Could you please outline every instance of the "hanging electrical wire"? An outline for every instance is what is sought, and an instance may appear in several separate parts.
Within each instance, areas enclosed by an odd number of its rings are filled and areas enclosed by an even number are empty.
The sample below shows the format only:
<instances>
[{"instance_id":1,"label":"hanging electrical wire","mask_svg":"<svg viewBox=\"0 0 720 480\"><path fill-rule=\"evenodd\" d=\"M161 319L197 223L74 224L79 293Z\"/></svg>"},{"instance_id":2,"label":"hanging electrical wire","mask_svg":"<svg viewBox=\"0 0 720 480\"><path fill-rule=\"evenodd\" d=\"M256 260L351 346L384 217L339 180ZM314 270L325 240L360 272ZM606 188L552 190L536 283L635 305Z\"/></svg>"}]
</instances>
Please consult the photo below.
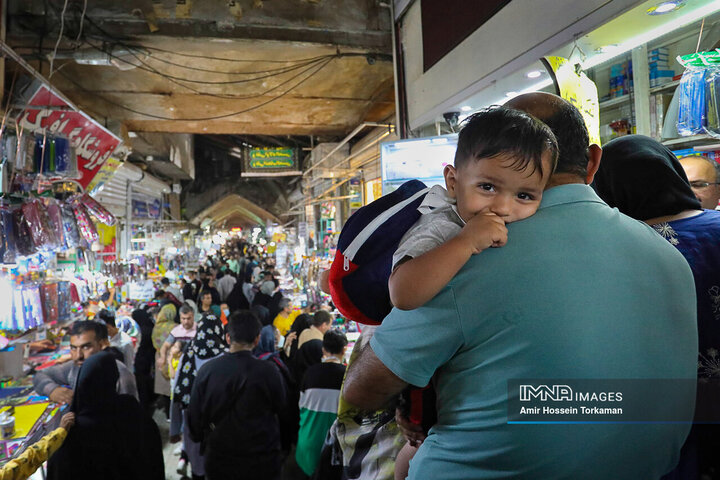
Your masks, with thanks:
<instances>
[{"instance_id":1,"label":"hanging electrical wire","mask_svg":"<svg viewBox=\"0 0 720 480\"><path fill-rule=\"evenodd\" d=\"M168 117L135 110L89 90L78 83L68 75L62 72L60 74L73 84L86 93L93 95L109 104L133 113L151 118L163 120L176 121L205 121L222 119L250 112L276 101L285 96L300 86L315 75L334 59L328 59L318 67L310 74L282 93L266 101L243 110L225 114L213 116L196 118L180 118Z\"/></svg>"},{"instance_id":2,"label":"hanging electrical wire","mask_svg":"<svg viewBox=\"0 0 720 480\"><path fill-rule=\"evenodd\" d=\"M57 50L62 39L64 31L64 18L68 3L68 0L65 0L60 16L60 29L56 43L52 54L50 60L50 69L48 79L52 78L53 72L54 61L57 54Z\"/></svg>"},{"instance_id":3,"label":"hanging electrical wire","mask_svg":"<svg viewBox=\"0 0 720 480\"><path fill-rule=\"evenodd\" d=\"M77 44L79 44L83 29L83 25L85 18L87 9L88 1L89 0L84 0L84 2L83 9L81 14L78 32L75 42Z\"/></svg>"}]
</instances>

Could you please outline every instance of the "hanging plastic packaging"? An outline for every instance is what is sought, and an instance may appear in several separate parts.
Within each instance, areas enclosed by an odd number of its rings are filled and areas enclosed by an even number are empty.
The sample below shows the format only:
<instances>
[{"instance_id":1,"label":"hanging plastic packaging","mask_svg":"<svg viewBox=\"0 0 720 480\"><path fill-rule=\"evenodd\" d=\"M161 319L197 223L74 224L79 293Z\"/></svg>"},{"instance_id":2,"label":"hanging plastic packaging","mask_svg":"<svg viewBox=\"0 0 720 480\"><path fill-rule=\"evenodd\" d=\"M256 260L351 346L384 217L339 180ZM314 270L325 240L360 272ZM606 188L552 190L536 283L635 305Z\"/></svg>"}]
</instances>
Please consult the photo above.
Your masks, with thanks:
<instances>
[{"instance_id":1,"label":"hanging plastic packaging","mask_svg":"<svg viewBox=\"0 0 720 480\"><path fill-rule=\"evenodd\" d=\"M9 206L5 205L0 205L0 262L8 264L15 263L17 250L15 236L16 238L13 216L12 212Z\"/></svg>"},{"instance_id":2,"label":"hanging plastic packaging","mask_svg":"<svg viewBox=\"0 0 720 480\"><path fill-rule=\"evenodd\" d=\"M71 316L71 312L72 300L70 288L70 283L66 281L59 281L58 284L58 289L57 293L58 299L58 317L59 321L64 321L69 320Z\"/></svg>"},{"instance_id":3,"label":"hanging plastic packaging","mask_svg":"<svg viewBox=\"0 0 720 480\"><path fill-rule=\"evenodd\" d=\"M64 204L60 206L62 217L62 225L63 227L65 244L67 248L73 248L78 247L81 243L81 239L72 205Z\"/></svg>"},{"instance_id":4,"label":"hanging plastic packaging","mask_svg":"<svg viewBox=\"0 0 720 480\"><path fill-rule=\"evenodd\" d=\"M84 194L78 201L83 204L91 214L97 218L100 222L108 226L113 226L116 222L115 216L88 194Z\"/></svg>"},{"instance_id":5,"label":"hanging plastic packaging","mask_svg":"<svg viewBox=\"0 0 720 480\"><path fill-rule=\"evenodd\" d=\"M29 227L24 217L23 210L21 207L17 207L12 211L13 221L13 225L16 235L16 241L17 255L23 257L34 255L37 251L29 230Z\"/></svg>"},{"instance_id":6,"label":"hanging plastic packaging","mask_svg":"<svg viewBox=\"0 0 720 480\"><path fill-rule=\"evenodd\" d=\"M63 218L60 204L55 199L46 199L46 208L51 227L55 234L60 249L64 249L68 247L65 238L65 233L63 225Z\"/></svg>"},{"instance_id":7,"label":"hanging plastic packaging","mask_svg":"<svg viewBox=\"0 0 720 480\"><path fill-rule=\"evenodd\" d=\"M33 171L36 173L45 173L49 171L50 157L50 150L51 140L49 137L41 135L36 135L35 140L33 158Z\"/></svg>"},{"instance_id":8,"label":"hanging plastic packaging","mask_svg":"<svg viewBox=\"0 0 720 480\"><path fill-rule=\"evenodd\" d=\"M64 174L68 172L69 168L70 146L69 141L63 137L54 137L55 168L55 172L59 174Z\"/></svg>"},{"instance_id":9,"label":"hanging plastic packaging","mask_svg":"<svg viewBox=\"0 0 720 480\"><path fill-rule=\"evenodd\" d=\"M706 123L704 127L705 133L716 138L720 138L720 68L716 67L708 69L705 86L706 110Z\"/></svg>"},{"instance_id":10,"label":"hanging plastic packaging","mask_svg":"<svg viewBox=\"0 0 720 480\"><path fill-rule=\"evenodd\" d=\"M59 319L59 306L58 283L48 283L40 286L40 292L43 314L45 323L57 322Z\"/></svg>"},{"instance_id":11,"label":"hanging plastic packaging","mask_svg":"<svg viewBox=\"0 0 720 480\"><path fill-rule=\"evenodd\" d=\"M688 68L683 74L682 78L678 87L679 105L678 121L677 122L678 133L682 136L689 136L703 133L703 128L705 121L705 81L707 72L707 68Z\"/></svg>"},{"instance_id":12,"label":"hanging plastic packaging","mask_svg":"<svg viewBox=\"0 0 720 480\"><path fill-rule=\"evenodd\" d=\"M82 237L86 240L89 245L100 239L94 224L90 218L86 208L83 204L77 204L72 208L77 221L77 225Z\"/></svg>"},{"instance_id":13,"label":"hanging plastic packaging","mask_svg":"<svg viewBox=\"0 0 720 480\"><path fill-rule=\"evenodd\" d=\"M57 250L60 246L53 229L50 225L50 221L47 214L45 207L41 201L37 199L32 199L22 205L21 209L33 243L37 251L52 251Z\"/></svg>"}]
</instances>

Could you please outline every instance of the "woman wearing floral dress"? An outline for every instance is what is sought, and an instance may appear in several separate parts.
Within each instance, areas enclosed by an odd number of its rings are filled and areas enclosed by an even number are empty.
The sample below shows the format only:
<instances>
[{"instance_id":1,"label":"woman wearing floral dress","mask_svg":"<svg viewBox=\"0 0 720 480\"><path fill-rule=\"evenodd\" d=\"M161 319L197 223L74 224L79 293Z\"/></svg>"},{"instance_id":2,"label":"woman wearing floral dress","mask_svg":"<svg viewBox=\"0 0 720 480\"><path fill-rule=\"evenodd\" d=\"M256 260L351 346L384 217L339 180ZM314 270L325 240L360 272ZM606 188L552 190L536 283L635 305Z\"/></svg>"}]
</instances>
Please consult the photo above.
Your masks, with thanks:
<instances>
[{"instance_id":1,"label":"woman wearing floral dress","mask_svg":"<svg viewBox=\"0 0 720 480\"><path fill-rule=\"evenodd\" d=\"M205 312L198 323L196 335L189 345L181 360L177 378L173 392L175 401L180 402L182 408L185 412L189 404L192 388L197 372L203 364L227 351L228 346L225 340L225 333L220 319L211 312ZM204 461L200 452L200 445L189 438L186 416L184 411L183 431L183 448L187 453L192 469L192 479L196 480L204 477Z\"/></svg>"},{"instance_id":2,"label":"woman wearing floral dress","mask_svg":"<svg viewBox=\"0 0 720 480\"><path fill-rule=\"evenodd\" d=\"M720 211L702 209L690 186L681 164L669 149L651 138L632 134L613 140L604 146L602 160L593 185L602 199L625 214L650 225L685 257L692 270L696 286L699 342L697 402L695 416L696 422L718 422L720 418L717 399L720 395L720 272ZM682 451L680 465L667 478L691 479L713 471L720 472L720 464L717 452L720 448L720 424L695 424ZM658 278L657 282L673 282L672 272L668 272L667 278ZM648 325L648 335L652 335L652 325Z\"/></svg>"}]
</instances>

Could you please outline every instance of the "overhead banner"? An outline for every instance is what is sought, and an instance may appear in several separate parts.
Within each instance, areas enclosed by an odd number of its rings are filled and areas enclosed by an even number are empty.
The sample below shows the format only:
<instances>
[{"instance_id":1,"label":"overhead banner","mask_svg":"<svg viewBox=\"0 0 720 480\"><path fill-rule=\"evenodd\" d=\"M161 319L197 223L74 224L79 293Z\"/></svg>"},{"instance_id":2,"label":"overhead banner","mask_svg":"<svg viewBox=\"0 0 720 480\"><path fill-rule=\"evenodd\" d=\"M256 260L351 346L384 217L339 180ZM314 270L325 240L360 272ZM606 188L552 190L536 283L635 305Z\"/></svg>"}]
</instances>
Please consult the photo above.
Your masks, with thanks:
<instances>
[{"instance_id":1,"label":"overhead banner","mask_svg":"<svg viewBox=\"0 0 720 480\"><path fill-rule=\"evenodd\" d=\"M90 183L86 186L86 193L93 195L101 192L106 183L110 181L113 176L122 163L121 161L113 157L109 157L102 165Z\"/></svg>"},{"instance_id":2,"label":"overhead banner","mask_svg":"<svg viewBox=\"0 0 720 480\"><path fill-rule=\"evenodd\" d=\"M601 145L599 127L599 106L597 88L594 82L588 78L583 71L576 67L563 57L547 56L542 59L553 80L557 94L577 107L583 116L588 130L591 144Z\"/></svg>"},{"instance_id":3,"label":"overhead banner","mask_svg":"<svg viewBox=\"0 0 720 480\"><path fill-rule=\"evenodd\" d=\"M79 176L78 181L84 189L88 186L99 169L112 154L121 145L121 140L90 117L50 90L45 85L41 85L27 103L28 107L21 113L18 123L25 131L37 133L45 133L66 136L76 151Z\"/></svg>"},{"instance_id":4,"label":"overhead banner","mask_svg":"<svg viewBox=\"0 0 720 480\"><path fill-rule=\"evenodd\" d=\"M297 149L280 147L282 148L256 148L248 149L245 158L245 163L242 176L283 176L300 175L297 153Z\"/></svg>"}]
</instances>

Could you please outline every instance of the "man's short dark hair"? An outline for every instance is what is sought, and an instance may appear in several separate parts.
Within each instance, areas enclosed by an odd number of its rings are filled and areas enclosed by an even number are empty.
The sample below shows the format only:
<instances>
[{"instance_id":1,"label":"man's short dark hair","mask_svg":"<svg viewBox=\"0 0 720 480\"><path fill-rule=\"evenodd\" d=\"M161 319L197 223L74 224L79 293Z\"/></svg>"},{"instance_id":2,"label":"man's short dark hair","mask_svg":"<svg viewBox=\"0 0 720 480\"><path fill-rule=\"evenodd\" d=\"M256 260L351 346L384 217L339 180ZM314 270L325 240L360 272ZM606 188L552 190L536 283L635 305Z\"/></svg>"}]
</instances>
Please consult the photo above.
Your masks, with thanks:
<instances>
[{"instance_id":1,"label":"man's short dark hair","mask_svg":"<svg viewBox=\"0 0 720 480\"><path fill-rule=\"evenodd\" d=\"M97 341L103 340L108 338L108 331L105 323L94 321L75 321L71 327L69 335L72 336L77 336L90 331L94 332Z\"/></svg>"},{"instance_id":2,"label":"man's short dark hair","mask_svg":"<svg viewBox=\"0 0 720 480\"><path fill-rule=\"evenodd\" d=\"M519 171L530 165L543 176L552 173L556 165L558 154L558 146L552 131L543 123L527 113L503 107L494 106L481 110L467 118L459 135L454 162L455 169L460 169L472 160L495 157L502 154L509 154L516 157L511 166ZM547 151L550 155L551 164L549 172L543 172L543 156Z\"/></svg>"},{"instance_id":3,"label":"man's short dark hair","mask_svg":"<svg viewBox=\"0 0 720 480\"><path fill-rule=\"evenodd\" d=\"M106 309L102 309L97 313L97 318L102 321L106 324L115 327L116 325L116 319L115 314L111 311Z\"/></svg>"},{"instance_id":4,"label":"man's short dark hair","mask_svg":"<svg viewBox=\"0 0 720 480\"><path fill-rule=\"evenodd\" d=\"M170 284L170 282L168 278L167 277L163 277L160 282L161 284L165 286L169 286Z\"/></svg>"},{"instance_id":5,"label":"man's short dark hair","mask_svg":"<svg viewBox=\"0 0 720 480\"><path fill-rule=\"evenodd\" d=\"M318 327L324 324L330 323L332 320L332 316L328 311L321 310L314 313L309 323L314 326Z\"/></svg>"},{"instance_id":6,"label":"man's short dark hair","mask_svg":"<svg viewBox=\"0 0 720 480\"><path fill-rule=\"evenodd\" d=\"M327 331L324 335L323 340L323 347L327 352L335 355L342 354L344 349L347 345L348 341L345 335L339 331L334 329L332 329Z\"/></svg>"},{"instance_id":7,"label":"man's short dark hair","mask_svg":"<svg viewBox=\"0 0 720 480\"><path fill-rule=\"evenodd\" d=\"M259 335L262 328L262 324L255 314L248 310L240 310L233 313L228 320L227 329L231 342L249 345L253 344Z\"/></svg>"},{"instance_id":8,"label":"man's short dark hair","mask_svg":"<svg viewBox=\"0 0 720 480\"><path fill-rule=\"evenodd\" d=\"M190 306L188 304L184 304L180 307L179 312L180 315L184 314L193 313L194 315L194 309Z\"/></svg>"},{"instance_id":9,"label":"man's short dark hair","mask_svg":"<svg viewBox=\"0 0 720 480\"><path fill-rule=\"evenodd\" d=\"M585 121L579 110L567 101L556 102L552 115L542 119L555 135L559 150L557 165L555 173L569 173L583 177L587 176L587 164L589 160L589 135Z\"/></svg>"}]
</instances>

